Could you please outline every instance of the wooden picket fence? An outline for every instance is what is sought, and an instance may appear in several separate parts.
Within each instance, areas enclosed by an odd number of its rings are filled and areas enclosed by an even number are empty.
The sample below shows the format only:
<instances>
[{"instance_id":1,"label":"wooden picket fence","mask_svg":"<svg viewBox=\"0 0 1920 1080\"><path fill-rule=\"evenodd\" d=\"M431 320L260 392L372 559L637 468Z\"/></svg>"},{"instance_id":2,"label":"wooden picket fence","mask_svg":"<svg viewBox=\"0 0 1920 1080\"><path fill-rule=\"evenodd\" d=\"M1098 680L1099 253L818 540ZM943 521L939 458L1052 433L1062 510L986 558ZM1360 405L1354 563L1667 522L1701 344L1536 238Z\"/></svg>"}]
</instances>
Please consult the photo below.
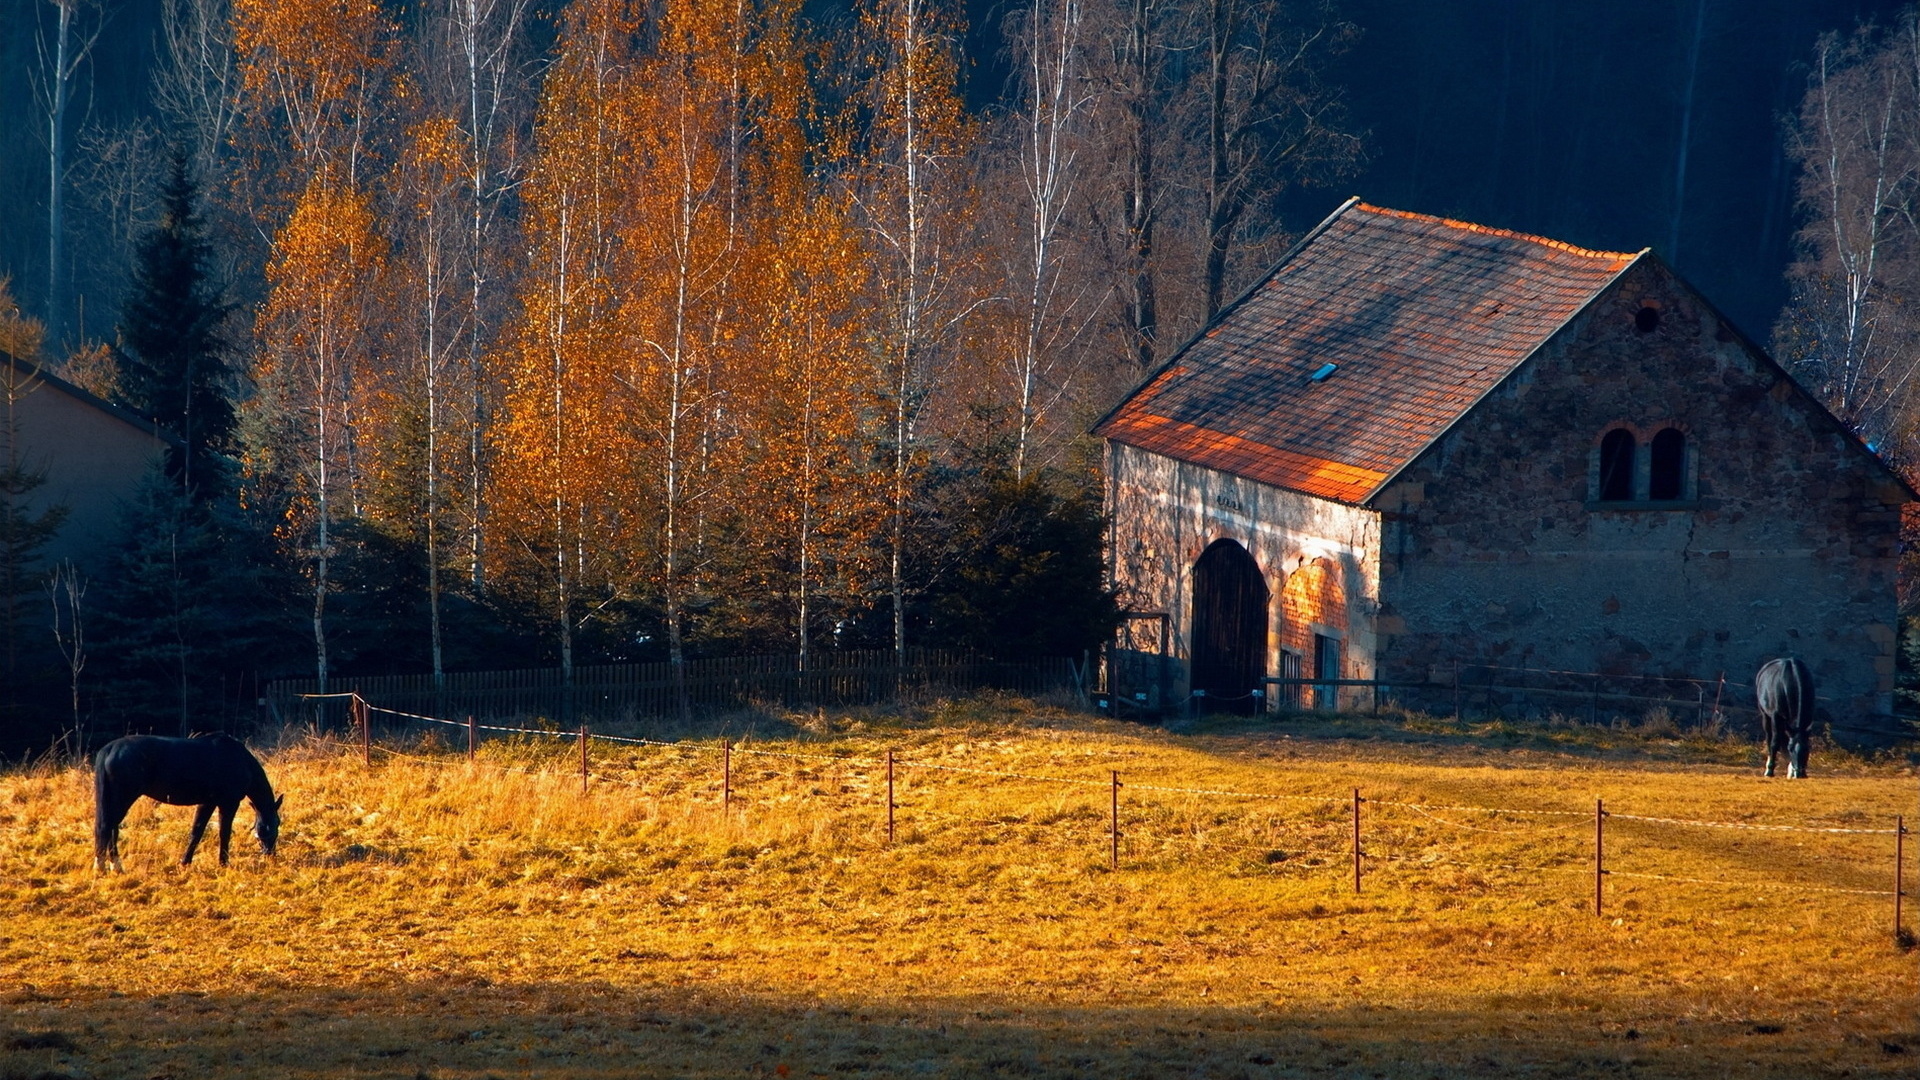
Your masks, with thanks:
<instances>
[{"instance_id":1,"label":"wooden picket fence","mask_svg":"<svg viewBox=\"0 0 1920 1080\"><path fill-rule=\"evenodd\" d=\"M764 655L702 659L685 662L680 680L668 662L577 666L571 688L563 684L558 667L446 674L438 688L431 674L330 679L328 691L354 691L391 708L441 717L475 716L483 721L542 718L565 724L623 722L680 715L682 679L687 710L707 714L755 707L862 706L917 701L994 689L1032 695L1079 686L1076 664L1063 657L1013 662L994 660L970 652L914 649L900 667L892 650L834 652L812 655L803 671L795 655ZM271 719L278 722L320 722L323 727L339 708L307 697L320 691L316 679L291 679L269 683L264 694Z\"/></svg>"}]
</instances>

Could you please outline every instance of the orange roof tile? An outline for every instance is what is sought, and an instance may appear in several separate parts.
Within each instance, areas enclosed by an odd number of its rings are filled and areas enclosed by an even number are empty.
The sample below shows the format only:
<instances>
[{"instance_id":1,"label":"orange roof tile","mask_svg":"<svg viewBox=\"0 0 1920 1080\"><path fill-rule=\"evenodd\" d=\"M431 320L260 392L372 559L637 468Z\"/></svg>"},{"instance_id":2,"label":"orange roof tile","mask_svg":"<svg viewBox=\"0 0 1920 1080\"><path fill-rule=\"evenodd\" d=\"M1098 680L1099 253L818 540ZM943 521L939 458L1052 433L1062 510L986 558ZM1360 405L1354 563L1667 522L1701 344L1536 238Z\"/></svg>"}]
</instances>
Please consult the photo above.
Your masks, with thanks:
<instances>
[{"instance_id":1,"label":"orange roof tile","mask_svg":"<svg viewBox=\"0 0 1920 1080\"><path fill-rule=\"evenodd\" d=\"M1634 261L1633 254L1593 251L1535 236L1352 202L1334 213L1259 284L1095 427L1096 435L1293 490L1350 503L1363 502L1533 352ZM1312 374L1328 362L1338 366L1329 378L1314 382Z\"/></svg>"}]
</instances>

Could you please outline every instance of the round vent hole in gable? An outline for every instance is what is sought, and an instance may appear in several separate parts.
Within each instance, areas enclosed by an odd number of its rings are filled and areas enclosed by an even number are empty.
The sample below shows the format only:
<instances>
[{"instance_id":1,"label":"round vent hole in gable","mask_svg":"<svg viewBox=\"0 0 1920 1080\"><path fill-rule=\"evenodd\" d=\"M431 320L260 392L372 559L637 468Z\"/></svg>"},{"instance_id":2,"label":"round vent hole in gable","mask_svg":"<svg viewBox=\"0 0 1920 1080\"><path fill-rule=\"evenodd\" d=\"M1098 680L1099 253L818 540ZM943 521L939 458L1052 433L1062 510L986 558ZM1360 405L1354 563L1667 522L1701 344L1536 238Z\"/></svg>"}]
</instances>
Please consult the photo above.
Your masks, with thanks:
<instances>
[{"instance_id":1,"label":"round vent hole in gable","mask_svg":"<svg viewBox=\"0 0 1920 1080\"><path fill-rule=\"evenodd\" d=\"M1652 332L1660 326L1661 316L1659 309L1649 305L1639 308L1634 317L1635 325L1638 332L1643 334Z\"/></svg>"}]
</instances>

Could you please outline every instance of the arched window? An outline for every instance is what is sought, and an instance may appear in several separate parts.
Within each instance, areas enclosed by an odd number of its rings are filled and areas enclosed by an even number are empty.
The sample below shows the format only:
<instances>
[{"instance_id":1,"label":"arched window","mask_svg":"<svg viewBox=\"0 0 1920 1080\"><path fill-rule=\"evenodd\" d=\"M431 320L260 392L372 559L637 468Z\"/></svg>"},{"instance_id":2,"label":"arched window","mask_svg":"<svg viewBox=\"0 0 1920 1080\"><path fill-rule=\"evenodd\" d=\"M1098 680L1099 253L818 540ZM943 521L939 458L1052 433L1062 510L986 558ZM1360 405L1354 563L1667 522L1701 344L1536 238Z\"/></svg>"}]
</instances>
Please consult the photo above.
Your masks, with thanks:
<instances>
[{"instance_id":1,"label":"arched window","mask_svg":"<svg viewBox=\"0 0 1920 1080\"><path fill-rule=\"evenodd\" d=\"M1623 428L1617 428L1605 434L1600 448L1598 500L1610 502L1624 502L1633 500L1634 470L1636 443L1633 433Z\"/></svg>"},{"instance_id":2,"label":"arched window","mask_svg":"<svg viewBox=\"0 0 1920 1080\"><path fill-rule=\"evenodd\" d=\"M1685 434L1676 428L1666 428L1656 434L1650 443L1649 499L1653 501L1677 501L1684 497L1685 481Z\"/></svg>"}]
</instances>

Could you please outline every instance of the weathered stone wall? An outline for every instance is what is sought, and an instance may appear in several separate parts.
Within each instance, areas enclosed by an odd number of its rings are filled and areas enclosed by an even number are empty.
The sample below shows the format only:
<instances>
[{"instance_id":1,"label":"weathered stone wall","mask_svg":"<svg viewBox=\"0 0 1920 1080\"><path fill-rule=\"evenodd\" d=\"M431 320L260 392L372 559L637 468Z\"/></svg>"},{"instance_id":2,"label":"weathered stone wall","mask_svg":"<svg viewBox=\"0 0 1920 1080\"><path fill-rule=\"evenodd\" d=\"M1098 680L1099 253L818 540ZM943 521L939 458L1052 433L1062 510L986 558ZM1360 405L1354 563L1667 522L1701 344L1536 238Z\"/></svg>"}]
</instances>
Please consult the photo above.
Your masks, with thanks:
<instances>
[{"instance_id":1,"label":"weathered stone wall","mask_svg":"<svg viewBox=\"0 0 1920 1080\"><path fill-rule=\"evenodd\" d=\"M1371 678L1374 667L1374 619L1379 581L1379 516L1375 511L1338 504L1110 442L1107 449L1108 511L1114 522L1110 553L1113 580L1123 591L1123 602L1134 611L1166 611L1170 634L1164 704L1175 708L1188 696L1188 634L1192 615L1191 568L1209 544L1226 537L1241 543L1258 562L1270 590L1267 673L1280 674L1282 645L1295 648L1313 630L1288 623L1286 611L1343 641L1343 678ZM1136 672L1150 669L1161 646L1157 621L1147 620L1130 624L1130 644ZM1343 705L1372 700L1369 691L1344 691Z\"/></svg>"},{"instance_id":2,"label":"weathered stone wall","mask_svg":"<svg viewBox=\"0 0 1920 1080\"><path fill-rule=\"evenodd\" d=\"M1841 723L1890 712L1894 669L1895 579L1900 511L1908 495L1849 436L1660 264L1647 258L1629 272L1425 453L1374 501L1383 512L1379 664L1385 677L1448 677L1453 665L1486 663L1635 675L1683 676L1746 683L1765 658L1796 653L1811 665L1824 706ZM1634 501L1598 502L1599 440L1613 426L1627 426L1640 444ZM1668 426L1687 437L1681 499L1648 502L1648 440Z\"/></svg>"}]
</instances>

